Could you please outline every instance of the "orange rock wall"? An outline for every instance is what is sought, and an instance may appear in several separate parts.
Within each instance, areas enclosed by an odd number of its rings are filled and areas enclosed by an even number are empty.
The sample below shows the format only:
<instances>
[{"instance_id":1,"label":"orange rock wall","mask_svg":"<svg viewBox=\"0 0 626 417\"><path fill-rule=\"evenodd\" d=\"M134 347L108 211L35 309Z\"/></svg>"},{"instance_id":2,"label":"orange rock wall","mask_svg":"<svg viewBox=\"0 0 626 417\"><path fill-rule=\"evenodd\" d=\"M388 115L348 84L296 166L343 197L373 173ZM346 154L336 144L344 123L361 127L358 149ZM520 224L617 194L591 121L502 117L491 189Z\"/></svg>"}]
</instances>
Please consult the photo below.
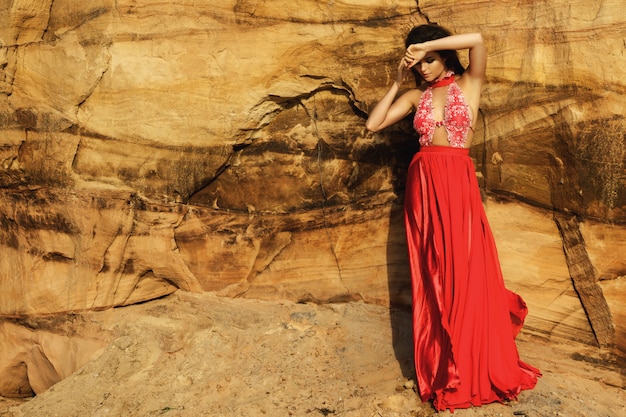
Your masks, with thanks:
<instances>
[{"instance_id":1,"label":"orange rock wall","mask_svg":"<svg viewBox=\"0 0 626 417\"><path fill-rule=\"evenodd\" d=\"M403 36L411 26L429 21L441 23L455 32L482 31L490 57L473 155L486 198L485 206L497 239L507 285L525 298L531 308L525 331L547 338L557 338L626 349L623 300L626 295L624 253L626 220L625 162L626 156L623 53L626 29L621 0L532 2L414 1L172 1L100 0L87 2L20 0L0 5L0 316L20 317L109 308L153 299L177 291L212 291L225 296L326 302L358 300L384 305L411 304L401 211L405 170L417 142L408 122L374 135L363 130L368 111L391 82L403 50ZM15 356L0 354L0 371L15 365ZM24 337L3 344L7 351L24 344ZM6 324L3 337L14 334Z\"/></svg>"}]
</instances>

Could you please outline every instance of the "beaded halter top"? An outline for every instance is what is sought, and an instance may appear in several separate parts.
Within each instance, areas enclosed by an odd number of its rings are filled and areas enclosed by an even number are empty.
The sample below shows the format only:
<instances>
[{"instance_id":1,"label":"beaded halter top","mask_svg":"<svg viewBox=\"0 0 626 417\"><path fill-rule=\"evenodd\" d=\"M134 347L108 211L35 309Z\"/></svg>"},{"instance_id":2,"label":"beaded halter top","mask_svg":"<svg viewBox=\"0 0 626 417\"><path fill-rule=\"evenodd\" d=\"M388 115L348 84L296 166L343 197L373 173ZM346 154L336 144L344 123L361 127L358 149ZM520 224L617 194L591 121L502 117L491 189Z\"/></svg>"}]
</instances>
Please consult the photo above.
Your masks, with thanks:
<instances>
[{"instance_id":1,"label":"beaded halter top","mask_svg":"<svg viewBox=\"0 0 626 417\"><path fill-rule=\"evenodd\" d=\"M468 137L472 122L472 115L469 107L460 88L455 81L455 74L450 70L444 78L430 84L423 93L418 104L413 123L414 128L420 135L419 139L421 146L431 146L436 128L443 127L446 129L448 139L450 146L464 148ZM433 89L448 86L443 120L435 121L432 100Z\"/></svg>"}]
</instances>

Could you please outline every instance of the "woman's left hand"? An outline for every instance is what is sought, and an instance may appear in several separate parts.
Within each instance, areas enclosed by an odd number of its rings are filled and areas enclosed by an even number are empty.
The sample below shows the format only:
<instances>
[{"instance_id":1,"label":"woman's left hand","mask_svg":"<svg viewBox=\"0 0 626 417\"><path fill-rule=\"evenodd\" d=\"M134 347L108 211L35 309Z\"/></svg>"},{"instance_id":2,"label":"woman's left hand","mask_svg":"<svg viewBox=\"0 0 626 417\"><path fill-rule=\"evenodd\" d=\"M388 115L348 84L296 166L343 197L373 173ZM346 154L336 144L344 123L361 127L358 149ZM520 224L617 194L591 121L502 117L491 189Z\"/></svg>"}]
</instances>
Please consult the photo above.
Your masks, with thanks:
<instances>
[{"instance_id":1,"label":"woman's left hand","mask_svg":"<svg viewBox=\"0 0 626 417\"><path fill-rule=\"evenodd\" d=\"M409 62L409 67L413 67L416 64L423 59L426 54L426 51L422 44L411 44L406 50L405 55L405 59L408 64Z\"/></svg>"}]
</instances>

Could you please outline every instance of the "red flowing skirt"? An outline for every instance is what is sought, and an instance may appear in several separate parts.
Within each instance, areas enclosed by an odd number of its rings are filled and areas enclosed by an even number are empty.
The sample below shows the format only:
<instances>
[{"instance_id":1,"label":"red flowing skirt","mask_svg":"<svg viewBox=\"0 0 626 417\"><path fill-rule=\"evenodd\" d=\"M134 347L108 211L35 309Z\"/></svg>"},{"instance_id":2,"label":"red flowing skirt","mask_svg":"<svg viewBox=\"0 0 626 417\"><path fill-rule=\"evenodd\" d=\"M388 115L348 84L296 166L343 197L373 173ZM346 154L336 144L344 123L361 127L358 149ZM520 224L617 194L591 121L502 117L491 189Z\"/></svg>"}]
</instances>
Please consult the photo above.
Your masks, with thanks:
<instances>
[{"instance_id":1,"label":"red flowing skirt","mask_svg":"<svg viewBox=\"0 0 626 417\"><path fill-rule=\"evenodd\" d=\"M405 220L412 280L414 348L416 373L420 397L424 401L432 400L436 410L464 408L515 398L521 390L534 388L540 374L539 370L520 360L515 340L527 314L527 307L521 297L505 288L494 239L485 214L472 160L467 149L428 145L414 156L409 168L405 196Z\"/></svg>"}]
</instances>

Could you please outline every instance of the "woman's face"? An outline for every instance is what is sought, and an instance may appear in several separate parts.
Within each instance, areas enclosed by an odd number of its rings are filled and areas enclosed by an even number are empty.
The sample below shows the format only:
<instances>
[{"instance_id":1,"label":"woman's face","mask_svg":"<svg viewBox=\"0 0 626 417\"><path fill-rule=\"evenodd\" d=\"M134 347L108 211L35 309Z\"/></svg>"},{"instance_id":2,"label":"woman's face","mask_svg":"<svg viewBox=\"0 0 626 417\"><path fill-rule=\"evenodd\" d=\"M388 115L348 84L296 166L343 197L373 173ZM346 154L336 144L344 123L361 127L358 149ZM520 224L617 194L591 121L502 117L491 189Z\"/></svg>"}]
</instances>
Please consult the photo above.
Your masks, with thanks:
<instances>
[{"instance_id":1,"label":"woman's face","mask_svg":"<svg viewBox=\"0 0 626 417\"><path fill-rule=\"evenodd\" d=\"M414 66L419 73L426 82L431 82L435 81L444 76L447 70L446 64L441 57L438 52L428 52L421 61L417 62Z\"/></svg>"}]
</instances>

